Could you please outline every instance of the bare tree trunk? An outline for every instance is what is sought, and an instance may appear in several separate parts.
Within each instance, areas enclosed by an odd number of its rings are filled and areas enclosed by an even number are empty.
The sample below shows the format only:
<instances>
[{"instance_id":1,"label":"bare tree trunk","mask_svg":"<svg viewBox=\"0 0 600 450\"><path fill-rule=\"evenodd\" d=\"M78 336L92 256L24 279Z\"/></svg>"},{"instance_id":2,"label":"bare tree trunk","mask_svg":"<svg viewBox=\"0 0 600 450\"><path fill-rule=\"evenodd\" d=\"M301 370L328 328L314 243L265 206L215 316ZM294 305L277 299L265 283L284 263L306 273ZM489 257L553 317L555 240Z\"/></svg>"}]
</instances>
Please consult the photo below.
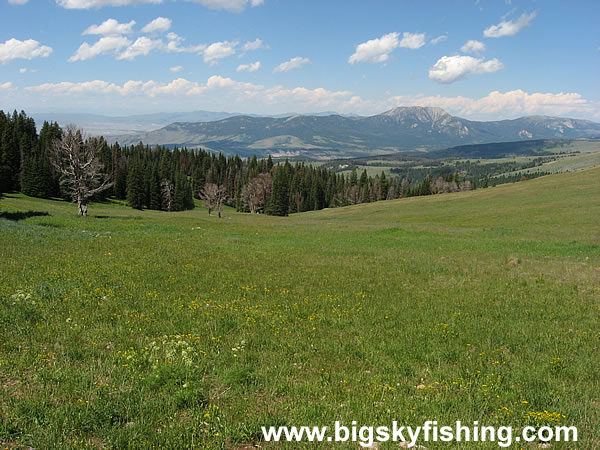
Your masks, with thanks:
<instances>
[{"instance_id":1,"label":"bare tree trunk","mask_svg":"<svg viewBox=\"0 0 600 450\"><path fill-rule=\"evenodd\" d=\"M87 205L84 201L84 199L80 196L79 195L77 199L78 209L78 215L83 216L87 216Z\"/></svg>"},{"instance_id":2,"label":"bare tree trunk","mask_svg":"<svg viewBox=\"0 0 600 450\"><path fill-rule=\"evenodd\" d=\"M83 132L70 125L66 127L62 137L54 141L50 149L50 161L56 171L60 176L60 182L73 201L77 202L78 215L87 217L87 204L93 196L109 188L114 184L110 181L114 176L103 172L103 166L99 158L103 140L95 138L84 139Z\"/></svg>"}]
</instances>

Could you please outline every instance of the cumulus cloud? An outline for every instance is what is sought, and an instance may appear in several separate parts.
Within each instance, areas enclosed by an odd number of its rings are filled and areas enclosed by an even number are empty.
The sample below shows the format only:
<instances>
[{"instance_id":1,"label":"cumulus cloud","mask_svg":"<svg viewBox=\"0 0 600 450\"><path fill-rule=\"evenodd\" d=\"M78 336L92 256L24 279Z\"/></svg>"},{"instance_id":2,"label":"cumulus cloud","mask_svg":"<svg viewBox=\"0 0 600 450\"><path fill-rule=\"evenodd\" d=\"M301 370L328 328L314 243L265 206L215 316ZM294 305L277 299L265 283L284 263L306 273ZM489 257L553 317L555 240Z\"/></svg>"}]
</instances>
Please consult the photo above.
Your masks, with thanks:
<instances>
[{"instance_id":1,"label":"cumulus cloud","mask_svg":"<svg viewBox=\"0 0 600 450\"><path fill-rule=\"evenodd\" d=\"M161 32L165 32L169 30L173 22L169 19L164 17L158 17L146 25L142 28L142 32L147 33Z\"/></svg>"},{"instance_id":2,"label":"cumulus cloud","mask_svg":"<svg viewBox=\"0 0 600 450\"><path fill-rule=\"evenodd\" d=\"M164 46L164 50L168 52L175 53L199 53L203 51L207 46L203 44L192 46L181 46L181 44L185 39L173 32L169 32L166 36L168 40L167 44Z\"/></svg>"},{"instance_id":3,"label":"cumulus cloud","mask_svg":"<svg viewBox=\"0 0 600 450\"><path fill-rule=\"evenodd\" d=\"M181 71L185 68L182 66L172 66L174 67L170 67L170 69L169 69L172 73L176 73Z\"/></svg>"},{"instance_id":4,"label":"cumulus cloud","mask_svg":"<svg viewBox=\"0 0 600 450\"><path fill-rule=\"evenodd\" d=\"M145 56L149 54L152 50L156 49L160 49L164 47L164 43L160 40L156 40L150 39L146 37L139 37L134 43L130 45L121 53L116 58L122 60L132 60L139 56Z\"/></svg>"},{"instance_id":5,"label":"cumulus cloud","mask_svg":"<svg viewBox=\"0 0 600 450\"><path fill-rule=\"evenodd\" d=\"M248 4L252 7L261 6L264 2L264 0L199 0L188 0L202 5L211 9L223 9L231 12L238 13L244 11Z\"/></svg>"},{"instance_id":6,"label":"cumulus cloud","mask_svg":"<svg viewBox=\"0 0 600 450\"><path fill-rule=\"evenodd\" d=\"M385 106L389 109L398 106L434 106L441 107L450 113L457 116L481 120L498 120L504 118L514 118L533 114L557 116L573 115L600 118L600 104L587 100L578 93L528 93L519 89L505 92L493 91L481 98L473 98L461 96L454 97L432 96L419 95L415 96L399 96L391 97Z\"/></svg>"},{"instance_id":7,"label":"cumulus cloud","mask_svg":"<svg viewBox=\"0 0 600 450\"><path fill-rule=\"evenodd\" d=\"M399 47L411 49L416 49L420 48L425 45L425 33L416 33L404 32L402 40L401 39L399 43Z\"/></svg>"},{"instance_id":8,"label":"cumulus cloud","mask_svg":"<svg viewBox=\"0 0 600 450\"><path fill-rule=\"evenodd\" d=\"M537 12L533 12L530 14L524 13L515 21L503 21L496 25L493 25L484 30L483 35L489 38L497 38L507 36L513 36L529 26L531 22L536 16Z\"/></svg>"},{"instance_id":9,"label":"cumulus cloud","mask_svg":"<svg viewBox=\"0 0 600 450\"><path fill-rule=\"evenodd\" d=\"M456 55L458 56L444 56L437 61L429 71L429 78L440 83L451 83L464 78L472 74L479 74L495 72L503 68L503 64L496 58L486 61L482 58L476 58L469 56Z\"/></svg>"},{"instance_id":10,"label":"cumulus cloud","mask_svg":"<svg viewBox=\"0 0 600 450\"><path fill-rule=\"evenodd\" d=\"M348 61L351 65L359 62L382 63L388 61L390 55L393 50L399 47L411 49L417 49L425 45L425 33L416 33L404 32L401 40L399 33L393 32L360 44L355 48L355 52L349 57Z\"/></svg>"},{"instance_id":11,"label":"cumulus cloud","mask_svg":"<svg viewBox=\"0 0 600 450\"><path fill-rule=\"evenodd\" d=\"M25 59L30 60L36 58L43 58L47 57L52 53L53 49L49 46L41 45L38 41L31 39L25 40L23 41L12 38L0 44L0 61L4 64L17 59Z\"/></svg>"},{"instance_id":12,"label":"cumulus cloud","mask_svg":"<svg viewBox=\"0 0 600 450\"><path fill-rule=\"evenodd\" d=\"M150 3L157 4L162 3L163 0L56 0L58 5L67 9L96 9L108 6L124 6L145 3Z\"/></svg>"},{"instance_id":13,"label":"cumulus cloud","mask_svg":"<svg viewBox=\"0 0 600 450\"><path fill-rule=\"evenodd\" d=\"M129 96L155 97L160 96L195 96L204 94L209 91L228 89L246 94L258 91L264 90L264 86L246 83L219 76L211 76L204 84L179 78L167 83L163 83L152 80L148 81L130 80L121 85L101 80L96 80L84 82L70 82L48 83L26 87L25 91L39 94L55 96L61 95L79 96L77 95L93 96L111 94L116 94L124 97Z\"/></svg>"},{"instance_id":14,"label":"cumulus cloud","mask_svg":"<svg viewBox=\"0 0 600 450\"><path fill-rule=\"evenodd\" d=\"M291 89L285 89L278 86L273 88L266 90L264 96L267 102L272 103L290 102L303 104L316 105L323 108L328 108L340 101L349 97L353 94L349 91L331 91L323 88L309 89L302 87L298 87Z\"/></svg>"},{"instance_id":15,"label":"cumulus cloud","mask_svg":"<svg viewBox=\"0 0 600 450\"><path fill-rule=\"evenodd\" d=\"M291 70L297 69L306 64L310 63L310 60L308 58L300 57L295 57L287 61L282 63L275 67L274 72L287 72Z\"/></svg>"},{"instance_id":16,"label":"cumulus cloud","mask_svg":"<svg viewBox=\"0 0 600 450\"><path fill-rule=\"evenodd\" d=\"M70 63L71 62L88 60L102 54L115 53L122 49L127 47L131 44L130 40L122 36L105 36L98 40L95 44L91 45L87 43L83 43L76 52L76 53L69 58Z\"/></svg>"},{"instance_id":17,"label":"cumulus cloud","mask_svg":"<svg viewBox=\"0 0 600 450\"><path fill-rule=\"evenodd\" d=\"M255 41L251 41L247 42L242 46L242 50L243 52L254 51L263 48L268 48L268 45L263 42L262 40L257 38Z\"/></svg>"},{"instance_id":18,"label":"cumulus cloud","mask_svg":"<svg viewBox=\"0 0 600 450\"><path fill-rule=\"evenodd\" d=\"M146 56L155 50L168 53L196 53L201 54L207 50L209 51L205 56L205 62L214 63L218 59L229 55L233 50L234 54L237 42L231 43L227 42L221 43L216 43L209 47L203 44L188 46L182 45L184 39L175 33L171 32L166 35L166 42L161 38L153 39L146 36L139 37L134 42L123 36L107 36L103 37L93 44L83 43L74 55L69 58L70 62L88 60L103 54L114 54L115 58L119 60L133 60L139 56Z\"/></svg>"},{"instance_id":19,"label":"cumulus cloud","mask_svg":"<svg viewBox=\"0 0 600 450\"><path fill-rule=\"evenodd\" d=\"M235 47L239 44L236 42L222 41L224 42L216 42L211 44L203 50L203 56L204 62L211 64L216 64L218 60L235 54Z\"/></svg>"},{"instance_id":20,"label":"cumulus cloud","mask_svg":"<svg viewBox=\"0 0 600 450\"><path fill-rule=\"evenodd\" d=\"M131 34L133 31L133 26L137 23L133 20L128 23L120 23L116 20L111 18L105 21L99 25L92 25L85 30L82 34L85 35L99 35L110 36L127 34Z\"/></svg>"},{"instance_id":21,"label":"cumulus cloud","mask_svg":"<svg viewBox=\"0 0 600 450\"><path fill-rule=\"evenodd\" d=\"M532 114L600 119L600 103L588 100L578 93L550 93L539 92L529 93L519 89L505 92L493 91L481 98L461 96L452 97L419 95L409 96L390 96L380 99L365 99L347 90L333 91L322 88L309 89L304 87L285 88L277 85L269 87L215 75L202 82L178 78L168 82L133 80L120 84L99 80L75 83L71 82L48 83L19 89L13 87L11 83L0 83L0 89L5 89L8 95L14 95L27 107L69 96L69 102L76 107L89 106L104 107L111 111L152 106L158 111L166 108L197 107L199 100L207 108L220 108L226 102L228 108L256 113L278 113L291 110L300 111L331 110L366 115L377 114L398 106L433 106L442 107L451 114L474 120L491 120L508 119Z\"/></svg>"},{"instance_id":22,"label":"cumulus cloud","mask_svg":"<svg viewBox=\"0 0 600 450\"><path fill-rule=\"evenodd\" d=\"M379 63L387 61L391 52L399 46L399 33L394 32L385 35L380 38L370 40L356 46L355 53L350 56L348 60L349 64L354 64L358 62L364 62Z\"/></svg>"},{"instance_id":23,"label":"cumulus cloud","mask_svg":"<svg viewBox=\"0 0 600 450\"><path fill-rule=\"evenodd\" d=\"M484 43L476 40L469 40L461 47L461 51L464 53L468 53L475 54L479 55L480 54L486 50L486 47Z\"/></svg>"},{"instance_id":24,"label":"cumulus cloud","mask_svg":"<svg viewBox=\"0 0 600 450\"><path fill-rule=\"evenodd\" d=\"M430 43L432 45L436 45L441 42L447 39L449 37L446 35L441 35L431 40Z\"/></svg>"},{"instance_id":25,"label":"cumulus cloud","mask_svg":"<svg viewBox=\"0 0 600 450\"><path fill-rule=\"evenodd\" d=\"M261 67L261 63L259 61L249 64L243 64L238 66L236 70L237 71L243 71L254 72L258 71Z\"/></svg>"}]
</instances>

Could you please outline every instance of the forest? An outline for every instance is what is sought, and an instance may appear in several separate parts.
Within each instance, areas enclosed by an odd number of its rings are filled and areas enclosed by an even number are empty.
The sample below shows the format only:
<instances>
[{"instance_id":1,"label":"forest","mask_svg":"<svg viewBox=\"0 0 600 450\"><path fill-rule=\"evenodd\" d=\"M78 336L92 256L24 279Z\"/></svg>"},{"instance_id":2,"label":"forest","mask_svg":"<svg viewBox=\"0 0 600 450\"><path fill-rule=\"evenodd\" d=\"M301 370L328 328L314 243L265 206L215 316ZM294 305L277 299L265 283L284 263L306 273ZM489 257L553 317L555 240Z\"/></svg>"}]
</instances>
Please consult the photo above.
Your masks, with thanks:
<instances>
[{"instance_id":1,"label":"forest","mask_svg":"<svg viewBox=\"0 0 600 450\"><path fill-rule=\"evenodd\" d=\"M521 176L490 179L485 165L458 163L453 167L398 170L398 176L387 176L383 171L373 177L355 168L346 174L301 161L274 161L270 156L266 159L248 158L218 154L200 149L153 147L140 143L131 146L109 145L103 137L82 137L79 146L93 146L99 177L107 181L106 188L94 194L91 200L104 201L109 198L125 201L132 208L171 211L179 211L194 208L194 199L203 199L210 211L225 204L239 211L284 216L292 213L407 197L469 190L503 182L518 181ZM6 113L0 110L0 192L20 192L33 197L75 199L73 192L65 187L68 183L53 151L65 133L57 123L44 122L38 134L34 120L23 112ZM489 164L490 171L498 168Z\"/></svg>"}]
</instances>

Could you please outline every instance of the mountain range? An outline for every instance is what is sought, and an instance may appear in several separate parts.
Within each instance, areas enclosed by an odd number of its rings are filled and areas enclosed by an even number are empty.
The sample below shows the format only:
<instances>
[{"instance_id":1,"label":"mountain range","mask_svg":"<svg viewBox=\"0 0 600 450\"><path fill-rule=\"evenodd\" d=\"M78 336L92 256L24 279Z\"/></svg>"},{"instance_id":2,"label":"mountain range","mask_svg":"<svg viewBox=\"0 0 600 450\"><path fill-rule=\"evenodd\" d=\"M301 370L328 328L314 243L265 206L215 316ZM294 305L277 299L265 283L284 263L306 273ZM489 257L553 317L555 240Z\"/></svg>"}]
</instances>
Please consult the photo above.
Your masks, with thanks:
<instances>
[{"instance_id":1,"label":"mountain range","mask_svg":"<svg viewBox=\"0 0 600 450\"><path fill-rule=\"evenodd\" d=\"M158 129L176 122L210 122L241 115L240 113L220 112L199 110L190 112L165 112L119 116L111 116L88 113L62 113L52 112L31 114L37 124L41 125L44 121L51 122L56 122L63 127L69 124L74 124L92 135L112 136L117 135L134 135ZM286 118L296 114L288 113L270 116L248 115L252 117ZM323 116L337 114L334 112L321 112L308 115Z\"/></svg>"},{"instance_id":2,"label":"mountain range","mask_svg":"<svg viewBox=\"0 0 600 450\"><path fill-rule=\"evenodd\" d=\"M110 137L110 141L125 145L135 144L139 142L150 145L200 147L230 154L284 157L301 157L322 160L412 151L432 151L460 145L540 139L557 139L600 138L600 123L583 120L544 116L529 116L511 120L491 121L473 121L453 116L438 107L399 107L383 113L368 117L332 115L293 115L281 118L237 115L214 121L193 122L179 121L150 132Z\"/></svg>"}]
</instances>

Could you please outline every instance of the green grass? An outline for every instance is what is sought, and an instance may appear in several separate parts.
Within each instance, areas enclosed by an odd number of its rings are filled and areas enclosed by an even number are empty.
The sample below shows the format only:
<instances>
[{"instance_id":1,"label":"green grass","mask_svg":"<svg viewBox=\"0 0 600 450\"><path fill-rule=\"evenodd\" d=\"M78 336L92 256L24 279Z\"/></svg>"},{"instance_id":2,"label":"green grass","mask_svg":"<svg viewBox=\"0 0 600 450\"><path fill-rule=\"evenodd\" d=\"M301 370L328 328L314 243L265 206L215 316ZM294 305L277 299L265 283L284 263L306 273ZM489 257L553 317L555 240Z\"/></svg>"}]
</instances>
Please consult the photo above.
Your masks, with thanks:
<instances>
[{"instance_id":1,"label":"green grass","mask_svg":"<svg viewBox=\"0 0 600 450\"><path fill-rule=\"evenodd\" d=\"M335 420L363 425L387 425L393 420L415 426L429 420L452 424L457 420L518 427L559 423L579 427L579 449L600 447L600 403L598 349L600 334L600 170L595 169L463 193L403 199L300 214L285 218L240 214L228 209L222 221L200 209L183 213L139 212L114 203L90 205L90 218L77 218L75 205L8 194L0 202L0 351L0 441L5 447L64 448L76 447L117 448L226 448L261 443L260 425L332 425ZM481 444L421 443L430 448L498 448ZM555 444L552 448L574 448L571 444ZM296 442L280 448L299 448Z\"/></svg>"},{"instance_id":2,"label":"green grass","mask_svg":"<svg viewBox=\"0 0 600 450\"><path fill-rule=\"evenodd\" d=\"M600 151L596 152L593 152L565 155L556 160L545 163L537 167L534 167L518 171L508 172L507 175L512 175L518 173L523 173L523 174L539 172L540 171L554 173L570 172L588 169L600 166Z\"/></svg>"}]
</instances>

